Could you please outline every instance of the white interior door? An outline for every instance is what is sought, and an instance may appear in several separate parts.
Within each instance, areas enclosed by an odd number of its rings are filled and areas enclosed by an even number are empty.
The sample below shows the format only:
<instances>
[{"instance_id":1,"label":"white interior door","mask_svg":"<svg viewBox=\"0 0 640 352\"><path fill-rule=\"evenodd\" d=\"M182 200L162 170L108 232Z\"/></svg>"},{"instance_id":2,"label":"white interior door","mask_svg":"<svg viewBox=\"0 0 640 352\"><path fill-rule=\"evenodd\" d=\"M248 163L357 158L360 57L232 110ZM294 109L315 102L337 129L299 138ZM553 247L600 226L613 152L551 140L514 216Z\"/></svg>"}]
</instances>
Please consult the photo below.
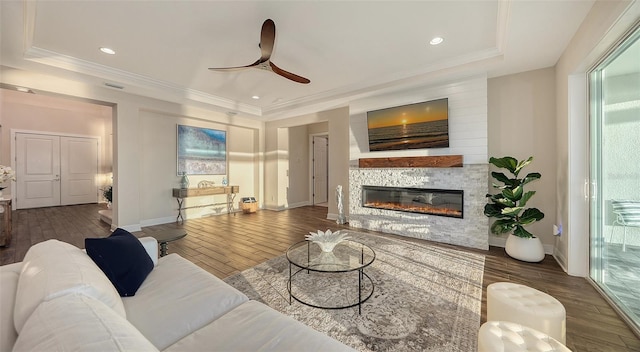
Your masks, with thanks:
<instances>
[{"instance_id":1,"label":"white interior door","mask_svg":"<svg viewBox=\"0 0 640 352\"><path fill-rule=\"evenodd\" d=\"M93 203L97 202L97 184L96 180L98 169L98 141L94 138L68 137L60 137L60 165L61 185L60 189L61 201L61 205Z\"/></svg>"},{"instance_id":2,"label":"white interior door","mask_svg":"<svg viewBox=\"0 0 640 352\"><path fill-rule=\"evenodd\" d=\"M98 139L94 138L74 137L25 133L16 133L16 170L17 186L16 209L22 209L77 204L94 203L98 201L98 186L96 180L98 169Z\"/></svg>"},{"instance_id":3,"label":"white interior door","mask_svg":"<svg viewBox=\"0 0 640 352\"><path fill-rule=\"evenodd\" d=\"M17 194L16 209L44 207L60 205L60 145L58 136L18 133L16 137L16 166Z\"/></svg>"},{"instance_id":4,"label":"white interior door","mask_svg":"<svg viewBox=\"0 0 640 352\"><path fill-rule=\"evenodd\" d=\"M324 203L328 201L328 140L327 136L313 136L313 179L314 189L313 204Z\"/></svg>"}]
</instances>

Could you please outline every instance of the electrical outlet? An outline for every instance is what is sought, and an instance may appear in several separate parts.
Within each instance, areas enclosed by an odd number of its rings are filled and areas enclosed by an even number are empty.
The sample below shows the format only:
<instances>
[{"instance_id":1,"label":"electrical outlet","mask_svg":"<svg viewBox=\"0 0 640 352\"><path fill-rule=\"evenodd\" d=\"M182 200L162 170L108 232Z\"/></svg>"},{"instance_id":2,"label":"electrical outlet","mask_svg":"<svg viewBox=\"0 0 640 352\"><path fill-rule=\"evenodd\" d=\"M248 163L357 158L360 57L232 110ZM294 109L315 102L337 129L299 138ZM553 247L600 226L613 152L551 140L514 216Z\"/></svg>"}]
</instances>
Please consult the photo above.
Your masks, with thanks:
<instances>
[{"instance_id":1,"label":"electrical outlet","mask_svg":"<svg viewBox=\"0 0 640 352\"><path fill-rule=\"evenodd\" d=\"M558 236L560 236L562 233L562 225L555 225L554 223L553 228L553 235Z\"/></svg>"}]
</instances>

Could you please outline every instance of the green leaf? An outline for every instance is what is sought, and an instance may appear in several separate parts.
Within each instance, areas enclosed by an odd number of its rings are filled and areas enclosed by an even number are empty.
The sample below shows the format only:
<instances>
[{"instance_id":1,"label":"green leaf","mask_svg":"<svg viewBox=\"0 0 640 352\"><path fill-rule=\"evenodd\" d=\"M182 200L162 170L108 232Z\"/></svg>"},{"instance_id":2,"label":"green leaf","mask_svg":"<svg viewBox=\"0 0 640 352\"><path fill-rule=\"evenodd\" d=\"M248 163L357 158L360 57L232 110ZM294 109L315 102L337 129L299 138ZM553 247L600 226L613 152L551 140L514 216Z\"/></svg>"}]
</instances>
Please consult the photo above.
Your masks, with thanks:
<instances>
[{"instance_id":1,"label":"green leaf","mask_svg":"<svg viewBox=\"0 0 640 352\"><path fill-rule=\"evenodd\" d=\"M510 185L512 184L512 180L502 173L500 172L491 172L492 177L506 185Z\"/></svg>"},{"instance_id":2,"label":"green leaf","mask_svg":"<svg viewBox=\"0 0 640 352\"><path fill-rule=\"evenodd\" d=\"M491 182L493 183L492 184L493 188L500 189L500 190L510 187L509 185L500 185L496 183Z\"/></svg>"},{"instance_id":3,"label":"green leaf","mask_svg":"<svg viewBox=\"0 0 640 352\"><path fill-rule=\"evenodd\" d=\"M526 209L520 217L520 222L522 225L526 225L534 222L539 221L544 218L544 213L543 213L539 210L536 208L528 208L530 209Z\"/></svg>"},{"instance_id":4,"label":"green leaf","mask_svg":"<svg viewBox=\"0 0 640 352\"><path fill-rule=\"evenodd\" d=\"M520 200L519 205L519 206L524 207L528 201L536 192L537 191L529 191L525 193Z\"/></svg>"},{"instance_id":5,"label":"green leaf","mask_svg":"<svg viewBox=\"0 0 640 352\"><path fill-rule=\"evenodd\" d=\"M506 207L515 207L516 205L516 203L515 202L510 200L511 199L503 198L498 198L496 199L492 199L494 202L503 206L503 208Z\"/></svg>"},{"instance_id":6,"label":"green leaf","mask_svg":"<svg viewBox=\"0 0 640 352\"><path fill-rule=\"evenodd\" d=\"M501 192L505 197L514 202L517 202L522 197L523 189L521 186L519 186L512 189L505 189Z\"/></svg>"},{"instance_id":7,"label":"green leaf","mask_svg":"<svg viewBox=\"0 0 640 352\"><path fill-rule=\"evenodd\" d=\"M532 234L526 230L521 226L517 225L519 226L516 226L513 232L514 235L518 237L525 238L529 238L534 237L533 234Z\"/></svg>"},{"instance_id":8,"label":"green leaf","mask_svg":"<svg viewBox=\"0 0 640 352\"><path fill-rule=\"evenodd\" d=\"M507 233L511 232L514 226L513 220L509 219L497 219L491 226L491 232L495 234L498 234Z\"/></svg>"},{"instance_id":9,"label":"green leaf","mask_svg":"<svg viewBox=\"0 0 640 352\"><path fill-rule=\"evenodd\" d=\"M523 168L532 162L533 158L532 156L527 159L519 162L513 172L516 177L517 177L522 168Z\"/></svg>"},{"instance_id":10,"label":"green leaf","mask_svg":"<svg viewBox=\"0 0 640 352\"><path fill-rule=\"evenodd\" d=\"M499 168L504 168L508 170L509 170L513 175L518 163L516 159L512 157L508 156L504 156L506 157L500 158L490 157L489 162Z\"/></svg>"},{"instance_id":11,"label":"green leaf","mask_svg":"<svg viewBox=\"0 0 640 352\"><path fill-rule=\"evenodd\" d=\"M513 218L513 216L503 214L503 210L506 206L499 204L486 204L484 210L484 214L488 217L494 217L500 219L504 219Z\"/></svg>"},{"instance_id":12,"label":"green leaf","mask_svg":"<svg viewBox=\"0 0 640 352\"><path fill-rule=\"evenodd\" d=\"M484 215L488 217L498 217L502 215L502 207L499 206L495 204L486 204L484 208Z\"/></svg>"},{"instance_id":13,"label":"green leaf","mask_svg":"<svg viewBox=\"0 0 640 352\"><path fill-rule=\"evenodd\" d=\"M521 207L510 207L502 209L502 215L517 216L521 212L523 208Z\"/></svg>"},{"instance_id":14,"label":"green leaf","mask_svg":"<svg viewBox=\"0 0 640 352\"><path fill-rule=\"evenodd\" d=\"M541 174L539 173L530 173L522 179L521 184L523 185L541 178Z\"/></svg>"}]
</instances>

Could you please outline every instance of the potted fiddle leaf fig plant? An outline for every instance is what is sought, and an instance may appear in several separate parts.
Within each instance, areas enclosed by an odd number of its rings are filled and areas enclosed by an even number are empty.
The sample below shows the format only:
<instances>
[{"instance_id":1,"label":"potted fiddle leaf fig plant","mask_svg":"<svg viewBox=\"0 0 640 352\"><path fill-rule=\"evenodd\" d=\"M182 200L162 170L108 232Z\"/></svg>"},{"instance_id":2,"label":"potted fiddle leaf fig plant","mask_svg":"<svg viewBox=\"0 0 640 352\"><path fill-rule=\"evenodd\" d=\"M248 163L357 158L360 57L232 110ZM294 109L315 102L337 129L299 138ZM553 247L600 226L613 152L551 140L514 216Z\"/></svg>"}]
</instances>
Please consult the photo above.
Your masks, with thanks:
<instances>
[{"instance_id":1,"label":"potted fiddle leaf fig plant","mask_svg":"<svg viewBox=\"0 0 640 352\"><path fill-rule=\"evenodd\" d=\"M521 161L509 156L500 158L491 157L489 162L499 168L507 170L511 175L508 176L501 172L491 172L492 177L499 183L493 182L493 187L499 190L499 193L486 195L490 202L484 206L484 214L488 217L497 219L491 224L491 232L498 235L508 233L505 249L508 255L516 259L529 262L538 262L544 259L544 250L541 240L525 229L525 227L544 218L544 214L537 208L526 208L527 203L537 191L525 191L525 185L541 178L541 174L536 172L530 173L523 177L519 176L523 168L532 162L533 156Z\"/></svg>"},{"instance_id":2,"label":"potted fiddle leaf fig plant","mask_svg":"<svg viewBox=\"0 0 640 352\"><path fill-rule=\"evenodd\" d=\"M108 185L103 191L103 195L104 197L107 201L107 207L110 208L111 208L112 200L112 196L113 194L111 185Z\"/></svg>"}]
</instances>

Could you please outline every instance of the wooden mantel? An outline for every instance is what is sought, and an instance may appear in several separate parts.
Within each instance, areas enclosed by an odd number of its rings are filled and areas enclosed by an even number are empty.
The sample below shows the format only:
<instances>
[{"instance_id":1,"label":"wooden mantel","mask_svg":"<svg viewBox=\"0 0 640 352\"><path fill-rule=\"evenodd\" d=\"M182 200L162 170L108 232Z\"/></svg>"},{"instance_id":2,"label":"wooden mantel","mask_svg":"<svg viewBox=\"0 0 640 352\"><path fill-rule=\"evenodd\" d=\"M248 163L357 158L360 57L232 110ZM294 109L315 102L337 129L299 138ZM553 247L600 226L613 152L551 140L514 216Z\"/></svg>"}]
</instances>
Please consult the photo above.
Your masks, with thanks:
<instances>
[{"instance_id":1,"label":"wooden mantel","mask_svg":"<svg viewBox=\"0 0 640 352\"><path fill-rule=\"evenodd\" d=\"M369 158L359 159L359 167L362 168L438 168L463 167L463 155L447 155L445 156L433 156L411 157L400 157L378 158Z\"/></svg>"}]
</instances>

